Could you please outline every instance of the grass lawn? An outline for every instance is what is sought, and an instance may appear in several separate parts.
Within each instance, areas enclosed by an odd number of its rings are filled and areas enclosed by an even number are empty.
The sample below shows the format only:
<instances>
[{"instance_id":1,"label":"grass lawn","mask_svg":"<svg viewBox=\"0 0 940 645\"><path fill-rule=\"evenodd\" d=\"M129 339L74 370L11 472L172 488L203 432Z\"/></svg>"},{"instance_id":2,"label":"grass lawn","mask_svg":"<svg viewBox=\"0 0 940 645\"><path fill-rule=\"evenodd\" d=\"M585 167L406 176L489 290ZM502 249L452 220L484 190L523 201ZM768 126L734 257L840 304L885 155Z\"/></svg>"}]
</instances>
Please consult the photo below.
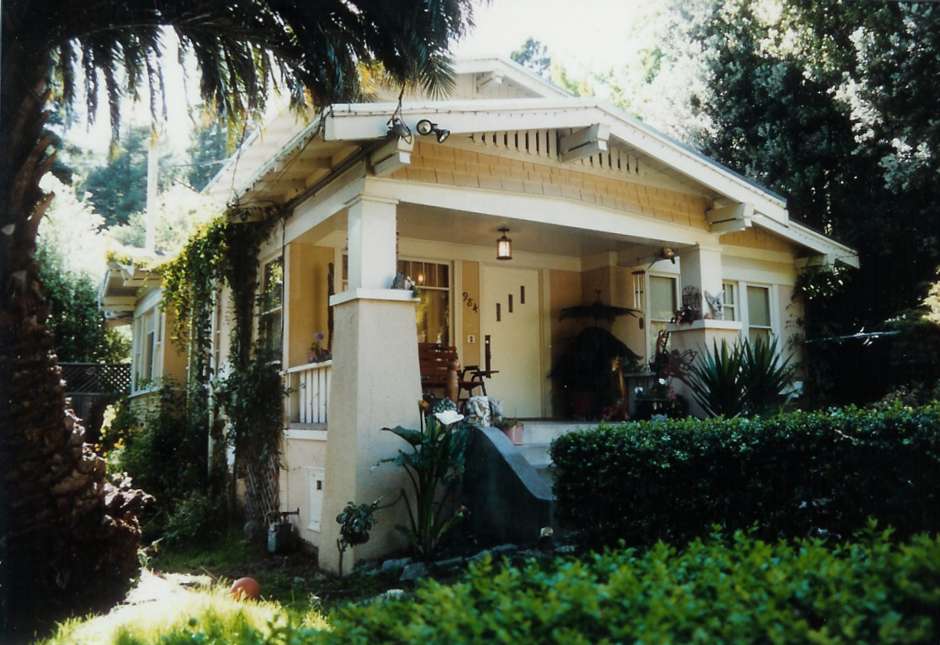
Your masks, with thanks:
<instances>
[{"instance_id":1,"label":"grass lawn","mask_svg":"<svg viewBox=\"0 0 940 645\"><path fill-rule=\"evenodd\" d=\"M314 556L304 553L272 557L234 532L210 547L193 547L177 550L162 549L152 555L137 585L124 602L108 613L63 622L46 642L50 645L101 644L137 645L146 643L239 642L253 643L259 630L270 634L273 619L275 628L289 620L294 624L319 629L327 625L329 612L342 605L372 597L398 585L397 576L353 574L342 579L324 573L316 568ZM262 602L237 602L228 595L232 581L243 576L254 577L261 585ZM209 635L209 641L193 640L192 629ZM198 616L198 623L189 622Z\"/></svg>"}]
</instances>

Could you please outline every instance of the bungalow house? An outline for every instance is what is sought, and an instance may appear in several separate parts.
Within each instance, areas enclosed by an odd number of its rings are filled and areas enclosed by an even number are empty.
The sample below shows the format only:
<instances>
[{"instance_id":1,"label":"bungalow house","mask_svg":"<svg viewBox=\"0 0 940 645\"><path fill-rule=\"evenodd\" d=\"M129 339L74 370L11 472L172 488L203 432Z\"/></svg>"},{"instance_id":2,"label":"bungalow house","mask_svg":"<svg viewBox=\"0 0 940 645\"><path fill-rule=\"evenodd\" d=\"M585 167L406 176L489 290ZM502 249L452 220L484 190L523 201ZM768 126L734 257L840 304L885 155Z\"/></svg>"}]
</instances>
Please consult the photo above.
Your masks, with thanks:
<instances>
[{"instance_id":1,"label":"bungalow house","mask_svg":"<svg viewBox=\"0 0 940 645\"><path fill-rule=\"evenodd\" d=\"M187 361L185 353L178 345L170 340L174 313L161 307L162 295L162 280L158 272L152 269L161 259L156 257L150 257L136 249L124 248L119 257L111 258L99 289L98 300L108 325L114 327L127 325L131 327L131 358L129 404L135 414L142 416L152 411L159 402L160 386L166 381L185 382Z\"/></svg>"},{"instance_id":2,"label":"bungalow house","mask_svg":"<svg viewBox=\"0 0 940 645\"><path fill-rule=\"evenodd\" d=\"M793 290L802 265L839 262L857 266L855 251L790 219L783 198L595 98L575 98L517 65L497 58L457 62L455 89L445 101L386 89L375 102L331 105L307 123L283 113L248 141L206 189L215 196L244 206L277 204L288 211L261 249L259 272L267 298L258 319L262 336L281 350L282 370L292 390L285 408L284 455L279 487L282 509L301 508L298 527L303 538L320 549L320 564L336 569L338 526L333 520L346 503L394 499L402 485L402 473L375 465L402 446L383 426L417 427L421 384L419 342L453 346L462 364L486 366L488 394L502 401L507 415L530 420L556 419L566 414L559 391L548 376L565 343L586 321L560 320L561 309L596 301L639 310L639 316L617 318L611 331L638 355L650 360L659 330L668 329L675 348L702 348L717 339L775 337L792 352L801 305ZM396 510L383 511L372 541L356 550L355 557L374 557L401 546L392 527L403 519ZM144 380L160 345L160 328L141 321L135 342L136 372ZM217 354L224 364L232 324L220 317ZM670 322L681 304L703 313L684 325ZM724 293L724 309L716 316L705 298ZM134 304L134 318L146 322L146 299ZM398 288L397 273L414 279L416 290Z\"/></svg>"}]
</instances>

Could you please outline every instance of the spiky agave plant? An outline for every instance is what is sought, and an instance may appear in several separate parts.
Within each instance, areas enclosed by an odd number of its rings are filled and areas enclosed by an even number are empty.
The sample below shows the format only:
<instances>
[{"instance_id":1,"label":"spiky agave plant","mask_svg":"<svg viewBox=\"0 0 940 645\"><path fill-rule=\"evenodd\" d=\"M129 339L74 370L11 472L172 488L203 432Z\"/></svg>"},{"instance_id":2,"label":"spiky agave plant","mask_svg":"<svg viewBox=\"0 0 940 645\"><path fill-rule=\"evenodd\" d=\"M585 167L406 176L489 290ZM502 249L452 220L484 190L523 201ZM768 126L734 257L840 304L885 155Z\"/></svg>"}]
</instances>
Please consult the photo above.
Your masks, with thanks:
<instances>
[{"instance_id":1,"label":"spiky agave plant","mask_svg":"<svg viewBox=\"0 0 940 645\"><path fill-rule=\"evenodd\" d=\"M775 338L768 341L758 337L753 344L748 339L741 344L741 378L744 388L746 406L748 414L766 414L778 411L786 400L785 392L793 383L796 368L791 362L791 357L783 358L778 351L778 344Z\"/></svg>"},{"instance_id":2,"label":"spiky agave plant","mask_svg":"<svg viewBox=\"0 0 940 645\"><path fill-rule=\"evenodd\" d=\"M690 368L686 381L696 402L710 415L732 417L744 414L747 410L742 371L743 352L740 345L730 345L723 339L720 344L716 341L713 345L711 351L702 352Z\"/></svg>"},{"instance_id":3,"label":"spiky agave plant","mask_svg":"<svg viewBox=\"0 0 940 645\"><path fill-rule=\"evenodd\" d=\"M176 32L182 55L196 61L201 97L229 121L260 113L275 87L287 93L293 105L322 104L353 98L359 93L358 65L379 64L396 82L416 81L432 92L443 89L452 75L447 47L470 23L471 0L401 0L393 3L364 0L151 0L144 2L73 0L10 0L3 3L0 42L0 356L0 627L34 623L40 614L87 608L121 587L136 570L136 547L140 536L135 513L143 498L128 487L115 488L105 481L104 463L83 444L83 430L67 410L50 336L44 325L47 312L35 260L36 236L40 222L53 197L40 189L40 178L53 167L58 140L46 127L54 105L73 107L82 77L88 117L95 116L100 87L107 97L114 137L119 131L121 97L148 87L153 116L165 114L163 40L168 31Z\"/></svg>"}]
</instances>

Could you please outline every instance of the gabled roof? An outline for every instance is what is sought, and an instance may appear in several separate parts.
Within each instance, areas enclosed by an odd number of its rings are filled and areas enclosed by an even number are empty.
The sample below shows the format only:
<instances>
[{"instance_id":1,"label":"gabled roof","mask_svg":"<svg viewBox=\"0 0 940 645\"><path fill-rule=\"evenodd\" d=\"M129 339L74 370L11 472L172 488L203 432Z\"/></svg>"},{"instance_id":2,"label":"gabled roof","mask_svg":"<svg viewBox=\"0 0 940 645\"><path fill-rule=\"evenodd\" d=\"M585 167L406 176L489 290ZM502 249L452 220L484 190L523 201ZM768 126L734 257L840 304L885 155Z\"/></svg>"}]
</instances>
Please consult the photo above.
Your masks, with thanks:
<instances>
[{"instance_id":1,"label":"gabled roof","mask_svg":"<svg viewBox=\"0 0 940 645\"><path fill-rule=\"evenodd\" d=\"M737 173L693 148L658 131L606 102L593 98L576 98L515 64L497 59L477 59L456 64L460 73L501 73L517 84L525 83L542 93L538 98L405 101L398 113L413 132L419 119L428 119L449 130L453 138L481 133L545 130L569 131L602 126L614 144L641 155L689 182L717 199L716 208L723 203L746 204L747 224L754 223L818 254L856 266L858 261L854 250L790 219L782 196ZM254 151L255 157L266 159L249 173L240 173L246 179L237 186L233 198L243 198L247 193L266 194L260 187L285 178L285 171L303 172L307 187L336 171L347 160L362 152L366 147L379 145L388 138L388 119L399 107L396 102L337 104L330 106L281 146Z\"/></svg>"}]
</instances>

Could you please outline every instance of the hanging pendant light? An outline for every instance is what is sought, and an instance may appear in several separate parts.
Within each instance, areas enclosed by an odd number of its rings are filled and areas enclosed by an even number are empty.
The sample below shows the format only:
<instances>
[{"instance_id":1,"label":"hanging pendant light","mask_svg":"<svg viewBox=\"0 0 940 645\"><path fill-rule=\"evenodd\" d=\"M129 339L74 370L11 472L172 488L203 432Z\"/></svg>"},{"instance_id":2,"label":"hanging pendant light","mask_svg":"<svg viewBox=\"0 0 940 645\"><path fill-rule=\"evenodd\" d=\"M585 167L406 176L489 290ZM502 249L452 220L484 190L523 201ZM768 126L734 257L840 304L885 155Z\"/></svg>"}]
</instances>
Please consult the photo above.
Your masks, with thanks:
<instances>
[{"instance_id":1,"label":"hanging pendant light","mask_svg":"<svg viewBox=\"0 0 940 645\"><path fill-rule=\"evenodd\" d=\"M506 227L502 227L498 229L502 234L497 241L497 260L512 260L512 240L506 235L510 230Z\"/></svg>"}]
</instances>

